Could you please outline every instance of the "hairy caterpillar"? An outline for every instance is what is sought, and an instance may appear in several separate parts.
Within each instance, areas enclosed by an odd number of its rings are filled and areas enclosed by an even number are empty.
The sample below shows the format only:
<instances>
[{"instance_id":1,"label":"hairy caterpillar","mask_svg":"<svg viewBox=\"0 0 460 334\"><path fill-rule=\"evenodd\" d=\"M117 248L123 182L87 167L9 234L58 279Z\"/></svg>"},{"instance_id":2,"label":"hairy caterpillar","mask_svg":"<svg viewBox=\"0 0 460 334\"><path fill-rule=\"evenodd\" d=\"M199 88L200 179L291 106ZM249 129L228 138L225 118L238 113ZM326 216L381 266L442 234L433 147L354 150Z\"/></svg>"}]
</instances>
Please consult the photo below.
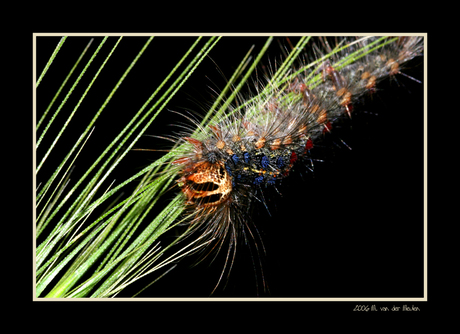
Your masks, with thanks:
<instances>
[{"instance_id":1,"label":"hairy caterpillar","mask_svg":"<svg viewBox=\"0 0 460 334\"><path fill-rule=\"evenodd\" d=\"M273 281L272 263L264 264L264 274L269 284L271 296L337 296L347 291L335 281L324 290L318 289L320 282L329 282L334 276L343 281L348 278L347 283L355 282L362 288L366 283L384 287L393 278L389 275L382 275L381 269L388 260L388 267L396 269L398 282L408 281L413 286L414 278L395 264L404 262L404 270L415 263L409 254L415 250L405 242L408 233L413 236L417 229L412 229L410 213L417 213L409 202L417 192L407 192L414 187L413 178L417 171L417 164L410 161L419 149L418 143L413 141L420 127L420 117L421 113L419 93L424 86L402 75L407 73L417 79L421 78L420 72L414 72L412 66L421 63L420 59L404 65L404 70L375 85L374 92L365 91L362 99L352 100L351 121L347 109L343 109L336 122L331 122L330 130L320 134L309 153L298 159L289 172L289 176L265 187L265 183L252 184L251 194L255 195L240 220L251 228L238 229L243 238L233 238L229 232L226 240L238 242L238 259L234 260L236 244L230 244L233 248L228 248L224 238L221 243L214 244L216 249L223 248L218 256L227 258L227 273L232 266L232 273L228 278L222 275L221 283L229 280L225 293L229 295L240 295L229 290L235 281L244 282L236 276L242 259L257 266L259 261L258 254L241 245L247 238L249 245L262 232L267 255L260 258L280 263L274 270L278 273ZM144 62L135 67L143 76L133 76L135 72L130 73L116 101L109 103L110 111L101 116L107 119L102 127L98 125L89 141L88 150L83 150L84 154L99 155L106 141L110 142L129 121L133 111L140 107L157 84L151 80L163 76L158 72L166 67L162 61L152 61L153 56L164 53L174 61L173 55L182 55L184 50L172 51L170 45L186 45L195 38L174 38L155 38L155 42L143 57ZM328 69L325 59L300 73L286 81L284 86L273 86L272 92L280 93L267 103L269 113L280 95L290 99L297 97L302 100L302 83L312 90L314 85L331 84L335 71L344 76L346 68L334 64L346 57L346 49L340 53L331 56L328 63L334 70ZM219 277L222 266L216 265L205 269L205 275L199 275L198 280L193 280L193 273L206 266L200 266L181 272L182 263L165 279L152 286L159 289L148 296L183 296L190 295L179 291L191 291L200 280L205 287L202 293L194 294L208 296L210 290L216 283L216 276L209 273L210 268L217 270ZM243 39L228 37L223 37L220 44L224 49L225 58L216 56L217 47L210 54L214 63L224 67L234 58L240 57L234 53ZM212 129L206 125L202 131L203 137L192 135L192 126L173 140L184 144L184 151L178 153L171 161L176 161L189 155L193 157L194 145L180 137L189 137L199 140L214 136ZM320 39L313 38L298 57L304 57L306 64L328 53L328 49ZM210 124L214 127L220 123L232 125L228 117L246 115L239 106L252 97L250 95L229 109ZM103 104L106 95L102 92L88 95L96 99L94 103L85 102L77 116L86 117L97 111L97 107ZM134 166L146 165L145 155L132 154L117 169L124 168L130 177ZM142 39L132 39L125 37L120 45L124 47L130 62L143 43ZM123 66L112 62L118 58L112 57L103 71L115 79L122 75ZM392 37L381 41L388 42L387 46L371 52L375 55L397 49L393 46L396 39ZM363 260L366 256L370 257L362 269L355 264L351 272L335 273L341 268ZM177 270L180 280L173 285L173 294L163 292L163 283L172 281ZM190 225L197 231L192 236L198 236L204 228L214 226L212 220L208 223ZM80 48L75 52L66 44L60 52L73 57L79 56ZM179 111L192 110L172 100L168 107ZM212 75L213 69L203 69L203 73L195 72L190 79ZM337 147L331 159L321 156L328 147ZM154 135L171 133L162 127L147 130ZM50 72L66 73L66 69L57 68L59 57L54 62ZM368 216L366 223L359 223L356 209ZM208 81L194 85L198 92L206 91ZM174 113L168 122L173 125L184 120ZM311 73L319 79L312 84L303 82ZM364 159L354 161L359 150L370 154ZM403 104L397 99L400 95L412 100L414 104ZM355 39L337 38L339 45L344 46ZM252 279L252 268L246 268L244 280ZM387 197L380 196L366 192L373 187ZM72 177L85 166L82 161L77 165ZM263 98L251 102L254 107L262 106ZM172 164L176 171L184 170L184 164ZM95 84L112 88L113 82L101 85L100 76ZM372 54L353 62L363 64ZM302 64L293 64L291 73L301 68ZM263 252L261 240L257 240L259 253ZM402 289L404 293L394 294L399 296L414 295ZM357 192L364 192L370 200L358 196ZM254 284L250 281L251 291L248 295L254 296ZM364 296L353 292L348 289L348 296ZM335 43L333 37L327 39L333 49ZM260 160L260 166L248 171L253 173L263 167ZM250 211L255 202L261 210ZM70 97L78 101L80 94L75 93ZM377 145L374 138L382 139L383 145ZM259 90L271 86L261 82ZM190 205L189 213L194 214L195 205ZM109 39L106 44L115 44L116 39ZM69 100L65 106L72 107L76 105ZM352 173L356 170L363 174L358 177ZM380 104L385 107L376 111L375 106ZM263 175L276 176L272 170ZM337 165L336 160L345 160L344 164ZM379 202L381 207L372 206L372 202ZM267 121L274 120L267 111ZM74 143L66 138L60 143ZM370 126L359 124L370 120ZM346 236L348 241L340 240L340 236ZM318 47L318 52L313 52L315 43ZM390 180L390 176L396 178L399 183ZM286 38L279 38L282 44L286 42ZM276 48L276 43L272 43L271 51ZM377 234L380 239L368 238ZM89 73L83 79L92 79ZM99 56L103 60L105 55L101 52ZM280 281L279 276L284 276L285 281ZM205 58L204 64L212 62ZM270 53L270 62L275 59ZM325 163L316 163L321 158ZM76 125L87 123L77 121ZM117 180L124 180L117 174ZM374 213L367 207L374 207ZM183 192L177 191L185 199ZM254 219L256 228L251 224ZM42 99L44 91L38 97ZM306 273L300 272L303 267Z\"/></svg>"},{"instance_id":2,"label":"hairy caterpillar","mask_svg":"<svg viewBox=\"0 0 460 334\"><path fill-rule=\"evenodd\" d=\"M342 118L353 118L353 109L363 96L377 94L379 82L388 77L393 78L404 73L404 65L414 58L422 55L424 38L403 36L384 39L379 37L341 38L337 46L348 46L328 58L322 59L323 54L330 53L333 49L327 40L323 38L322 49L318 48L315 56L318 61L314 67L308 68L279 87L274 87L269 95L254 99L246 106L235 111L229 109L227 115L201 129L192 137L190 133L179 136L176 140L186 144L187 150L181 153L172 163L180 174L178 181L187 204L193 214L191 221L191 231L209 232L210 237L217 240L213 247L218 251L226 247L226 265L232 266L235 254L235 247L242 233L246 239L255 238L257 231L251 228L251 210L254 202L260 202L267 207L267 200L264 192L270 188L276 189L282 180L287 178L293 169L312 161L310 153L334 128ZM357 49L370 49L378 43L387 44L367 54L347 65L346 58Z\"/></svg>"}]
</instances>

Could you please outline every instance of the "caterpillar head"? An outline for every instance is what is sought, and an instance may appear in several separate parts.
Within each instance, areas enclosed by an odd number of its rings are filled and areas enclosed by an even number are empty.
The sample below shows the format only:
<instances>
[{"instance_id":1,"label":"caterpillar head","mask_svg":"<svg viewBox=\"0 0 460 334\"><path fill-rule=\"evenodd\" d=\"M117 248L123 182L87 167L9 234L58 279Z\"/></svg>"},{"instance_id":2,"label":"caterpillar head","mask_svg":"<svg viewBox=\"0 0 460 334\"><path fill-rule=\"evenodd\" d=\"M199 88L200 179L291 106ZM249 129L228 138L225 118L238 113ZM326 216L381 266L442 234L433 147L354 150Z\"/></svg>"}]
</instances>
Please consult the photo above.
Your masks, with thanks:
<instances>
[{"instance_id":1,"label":"caterpillar head","mask_svg":"<svg viewBox=\"0 0 460 334\"><path fill-rule=\"evenodd\" d=\"M216 206L226 201L230 196L232 189L232 185L231 178L224 166L223 162L218 162L212 163L208 161L201 161L185 169L184 174L179 180L179 184L182 188L183 193L186 195L188 203L203 207L211 207Z\"/></svg>"},{"instance_id":2,"label":"caterpillar head","mask_svg":"<svg viewBox=\"0 0 460 334\"><path fill-rule=\"evenodd\" d=\"M178 182L187 198L187 203L193 205L200 207L208 207L212 208L217 206L228 200L232 191L232 179L223 162L219 159L215 150L223 149L220 129L216 126L209 126L215 137L214 143L209 145L213 149L209 149L202 141L189 137L184 137L181 139L193 145L193 153L188 157L181 158L173 162L173 164L182 164L184 167L182 171L182 176Z\"/></svg>"}]
</instances>

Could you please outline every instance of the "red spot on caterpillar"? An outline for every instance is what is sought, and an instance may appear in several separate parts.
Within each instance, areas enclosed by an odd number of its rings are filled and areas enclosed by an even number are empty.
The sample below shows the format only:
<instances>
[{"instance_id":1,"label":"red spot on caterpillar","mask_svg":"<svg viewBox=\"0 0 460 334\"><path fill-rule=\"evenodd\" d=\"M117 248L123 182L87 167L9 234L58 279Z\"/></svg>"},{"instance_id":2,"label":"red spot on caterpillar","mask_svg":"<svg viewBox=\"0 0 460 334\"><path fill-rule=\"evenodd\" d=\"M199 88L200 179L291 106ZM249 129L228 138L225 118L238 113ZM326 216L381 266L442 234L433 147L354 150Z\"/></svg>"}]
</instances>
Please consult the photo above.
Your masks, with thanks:
<instances>
[{"instance_id":1,"label":"red spot on caterpillar","mask_svg":"<svg viewBox=\"0 0 460 334\"><path fill-rule=\"evenodd\" d=\"M296 153L294 152L292 152L290 158L290 163L291 165L295 163L297 161L298 157Z\"/></svg>"},{"instance_id":2,"label":"red spot on caterpillar","mask_svg":"<svg viewBox=\"0 0 460 334\"><path fill-rule=\"evenodd\" d=\"M290 170L295 162L298 160L298 155L293 151L291 154L289 162L289 165L283 173L282 175L284 176L284 177L289 175Z\"/></svg>"},{"instance_id":3,"label":"red spot on caterpillar","mask_svg":"<svg viewBox=\"0 0 460 334\"><path fill-rule=\"evenodd\" d=\"M327 134L326 133L331 131L332 127L332 125L330 121L328 121L328 122L324 124L323 134Z\"/></svg>"},{"instance_id":4,"label":"red spot on caterpillar","mask_svg":"<svg viewBox=\"0 0 460 334\"><path fill-rule=\"evenodd\" d=\"M305 152L306 152L311 149L313 148L313 140L312 142L311 138L309 138L306 143L305 148Z\"/></svg>"}]
</instances>

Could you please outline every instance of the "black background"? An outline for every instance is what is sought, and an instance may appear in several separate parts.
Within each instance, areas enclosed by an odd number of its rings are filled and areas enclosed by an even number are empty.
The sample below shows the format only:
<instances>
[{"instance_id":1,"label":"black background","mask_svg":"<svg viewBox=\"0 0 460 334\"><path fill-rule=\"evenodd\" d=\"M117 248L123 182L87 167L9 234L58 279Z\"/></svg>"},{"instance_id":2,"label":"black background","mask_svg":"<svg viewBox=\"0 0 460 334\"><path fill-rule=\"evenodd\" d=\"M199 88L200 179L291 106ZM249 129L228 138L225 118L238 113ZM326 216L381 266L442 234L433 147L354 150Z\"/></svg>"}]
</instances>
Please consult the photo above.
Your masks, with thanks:
<instances>
[{"instance_id":1,"label":"black background","mask_svg":"<svg viewBox=\"0 0 460 334\"><path fill-rule=\"evenodd\" d=\"M251 297L255 296L280 297L423 297L423 85L400 75L380 84L377 92L354 107L352 120L338 124L324 146L315 148L314 156L325 162L315 161L314 174L299 165L278 189L282 195L270 190L266 197L270 213L261 205L256 208L252 217L264 243L266 254L260 255L267 291L262 288L260 266L252 263L254 246L240 243L231 276L213 292L215 297ZM156 37L96 122L94 133L77 161L72 179L76 181L144 103L169 71L194 41L195 37ZM201 113L217 94L211 90L220 90L253 43L256 54L265 41L265 37L224 37L212 51L147 132L153 135L167 135L179 130L175 125L186 120L168 110L182 112L186 110ZM104 101L117 81L145 42L148 37L125 37L105 67L58 144L39 173L38 182L46 180ZM205 262L191 268L194 258L184 259L173 271L144 291L141 297L208 297L216 284L222 269L224 258L220 257L211 264ZM86 37L69 37L37 90L37 120L41 116L48 103L90 38ZM107 185L115 178L118 184L149 164L164 153L131 151L114 173ZM76 104L86 86L82 81L67 103L37 153L37 161L41 160L44 150ZM37 69L39 74L58 41L59 37L39 37L37 47ZM272 43L269 53L262 64L269 68L269 61L282 58L281 45L289 48L289 42L281 37ZM168 149L170 143L144 135L135 147ZM405 73L423 81L422 58L410 63ZM125 290L120 296L129 296L148 284L153 275ZM111 36L98 56L98 63L104 59L118 38ZM95 63L85 75L85 82L91 80L97 67ZM91 46L88 58L103 38L97 37ZM52 113L62 100L63 94L52 109ZM173 235L165 235L165 242L172 239ZM164 202L173 197L171 192ZM294 44L296 37L289 39ZM341 141L353 149L348 149Z\"/></svg>"}]
</instances>

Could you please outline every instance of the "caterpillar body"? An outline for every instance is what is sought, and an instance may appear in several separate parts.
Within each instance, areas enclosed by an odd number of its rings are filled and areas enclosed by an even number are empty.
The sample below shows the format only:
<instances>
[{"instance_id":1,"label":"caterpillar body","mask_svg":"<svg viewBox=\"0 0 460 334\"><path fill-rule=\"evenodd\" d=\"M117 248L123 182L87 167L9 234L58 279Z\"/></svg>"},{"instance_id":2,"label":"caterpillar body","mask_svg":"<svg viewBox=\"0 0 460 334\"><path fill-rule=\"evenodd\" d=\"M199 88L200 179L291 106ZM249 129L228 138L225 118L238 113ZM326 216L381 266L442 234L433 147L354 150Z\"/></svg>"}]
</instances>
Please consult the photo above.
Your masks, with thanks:
<instances>
[{"instance_id":1,"label":"caterpillar body","mask_svg":"<svg viewBox=\"0 0 460 334\"><path fill-rule=\"evenodd\" d=\"M376 94L380 80L402 74L406 64L423 53L423 38L416 36L403 36L384 39L377 37L342 38L339 47L345 46L342 51L335 52L329 57L322 57L333 50L325 39L322 54L317 47L315 64L276 87L271 87L269 94L257 96L242 108L230 108L226 114L194 134L183 134L175 139L187 148L179 154L172 163L179 175L177 183L191 212L190 231L204 233L216 241L211 248L218 251L228 245L226 257L230 268L233 262L237 240L241 234L255 238L251 226L250 212L254 201L265 204L264 189L277 186L281 181L289 176L293 169L311 158L310 153L317 144L334 129L334 125L343 118L353 117L353 107L365 94ZM357 60L346 63L355 50L368 50ZM378 41L385 45L371 51Z\"/></svg>"}]
</instances>

